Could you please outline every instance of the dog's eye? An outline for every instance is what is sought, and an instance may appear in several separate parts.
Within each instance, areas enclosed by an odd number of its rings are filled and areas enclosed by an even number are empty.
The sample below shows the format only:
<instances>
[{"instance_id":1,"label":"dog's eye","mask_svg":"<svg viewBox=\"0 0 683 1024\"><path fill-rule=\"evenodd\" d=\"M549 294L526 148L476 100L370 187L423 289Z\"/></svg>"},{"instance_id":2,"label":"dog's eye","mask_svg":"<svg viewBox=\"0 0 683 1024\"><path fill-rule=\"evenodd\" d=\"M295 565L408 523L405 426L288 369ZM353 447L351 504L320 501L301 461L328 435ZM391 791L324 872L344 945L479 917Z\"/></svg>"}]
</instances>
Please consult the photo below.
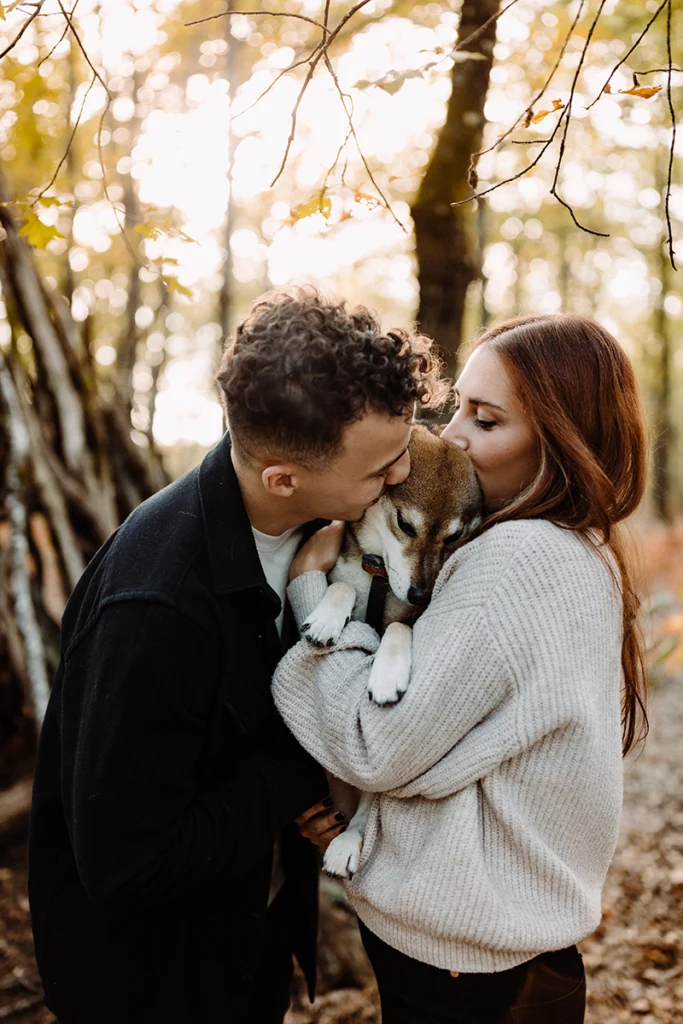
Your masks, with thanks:
<instances>
[{"instance_id":1,"label":"dog's eye","mask_svg":"<svg viewBox=\"0 0 683 1024\"><path fill-rule=\"evenodd\" d=\"M444 543L445 546L451 545L455 543L461 539L462 535L462 530L457 531L445 538Z\"/></svg>"},{"instance_id":2,"label":"dog's eye","mask_svg":"<svg viewBox=\"0 0 683 1024\"><path fill-rule=\"evenodd\" d=\"M397 509L397 522L400 529L409 537L414 538L417 536L417 531L412 525L403 519L400 510Z\"/></svg>"}]
</instances>

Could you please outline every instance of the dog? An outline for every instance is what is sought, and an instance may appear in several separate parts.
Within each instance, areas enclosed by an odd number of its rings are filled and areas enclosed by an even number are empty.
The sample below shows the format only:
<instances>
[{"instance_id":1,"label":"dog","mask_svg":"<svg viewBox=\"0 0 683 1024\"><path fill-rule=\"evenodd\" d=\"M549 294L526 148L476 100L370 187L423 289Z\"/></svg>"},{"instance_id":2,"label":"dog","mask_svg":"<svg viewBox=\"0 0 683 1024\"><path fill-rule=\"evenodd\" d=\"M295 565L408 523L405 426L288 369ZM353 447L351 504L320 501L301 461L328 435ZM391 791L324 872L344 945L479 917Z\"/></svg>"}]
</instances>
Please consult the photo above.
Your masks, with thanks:
<instances>
[{"instance_id":1,"label":"dog","mask_svg":"<svg viewBox=\"0 0 683 1024\"><path fill-rule=\"evenodd\" d=\"M411 472L403 484L388 487L358 522L347 523L339 557L329 576L330 587L301 630L306 640L318 647L334 646L350 619L366 621L374 576L385 576L388 586L383 611L375 625L383 636L371 669L368 684L368 698L384 708L400 702L409 685L413 623L429 602L434 583L445 561L481 520L482 496L472 464L462 449L443 439L422 424L414 426L409 445ZM351 879L358 865L372 794L359 794L351 787L330 777L330 787L336 804L352 816L346 831L335 838L325 853L323 867L328 876Z\"/></svg>"}]
</instances>

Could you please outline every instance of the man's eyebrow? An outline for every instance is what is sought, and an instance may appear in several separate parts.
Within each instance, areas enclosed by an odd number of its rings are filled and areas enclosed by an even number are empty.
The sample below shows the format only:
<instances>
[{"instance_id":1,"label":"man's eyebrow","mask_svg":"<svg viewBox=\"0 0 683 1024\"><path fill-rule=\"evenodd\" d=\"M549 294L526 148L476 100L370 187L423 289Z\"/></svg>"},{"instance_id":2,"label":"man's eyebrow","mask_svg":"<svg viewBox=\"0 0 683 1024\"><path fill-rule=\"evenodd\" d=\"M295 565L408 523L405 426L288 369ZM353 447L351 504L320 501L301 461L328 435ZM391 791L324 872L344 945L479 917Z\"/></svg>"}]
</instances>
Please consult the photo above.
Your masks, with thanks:
<instances>
[{"instance_id":1,"label":"man's eyebrow","mask_svg":"<svg viewBox=\"0 0 683 1024\"><path fill-rule=\"evenodd\" d=\"M368 474L369 477L377 476L383 473L400 460L407 451L409 446L406 446L400 454L380 468L375 470Z\"/></svg>"},{"instance_id":2,"label":"man's eyebrow","mask_svg":"<svg viewBox=\"0 0 683 1024\"><path fill-rule=\"evenodd\" d=\"M498 410L504 413L507 411L504 408L483 398L471 397L469 400L470 404L477 405L484 405ZM455 394L459 396L459 392L457 388L458 387L454 387Z\"/></svg>"}]
</instances>

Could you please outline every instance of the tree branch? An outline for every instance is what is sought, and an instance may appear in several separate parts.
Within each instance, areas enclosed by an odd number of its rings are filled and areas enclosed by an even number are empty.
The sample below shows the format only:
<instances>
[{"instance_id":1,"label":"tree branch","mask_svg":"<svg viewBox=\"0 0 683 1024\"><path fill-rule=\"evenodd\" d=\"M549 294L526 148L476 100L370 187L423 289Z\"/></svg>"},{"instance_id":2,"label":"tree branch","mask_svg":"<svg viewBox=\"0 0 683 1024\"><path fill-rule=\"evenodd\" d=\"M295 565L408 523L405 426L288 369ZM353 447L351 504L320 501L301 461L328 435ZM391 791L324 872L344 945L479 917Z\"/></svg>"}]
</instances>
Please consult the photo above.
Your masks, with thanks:
<instances>
[{"instance_id":1,"label":"tree branch","mask_svg":"<svg viewBox=\"0 0 683 1024\"><path fill-rule=\"evenodd\" d=\"M39 14L44 1L45 0L40 0L32 14L28 18L15 37L5 50L0 53L0 59L4 58L17 44L31 24Z\"/></svg>"},{"instance_id":2,"label":"tree branch","mask_svg":"<svg viewBox=\"0 0 683 1024\"><path fill-rule=\"evenodd\" d=\"M623 65L638 46L649 30L665 6L668 4L669 0L663 0L641 33L624 56L614 67L600 90L596 96L586 109L591 109L602 95L618 69Z\"/></svg>"}]
</instances>

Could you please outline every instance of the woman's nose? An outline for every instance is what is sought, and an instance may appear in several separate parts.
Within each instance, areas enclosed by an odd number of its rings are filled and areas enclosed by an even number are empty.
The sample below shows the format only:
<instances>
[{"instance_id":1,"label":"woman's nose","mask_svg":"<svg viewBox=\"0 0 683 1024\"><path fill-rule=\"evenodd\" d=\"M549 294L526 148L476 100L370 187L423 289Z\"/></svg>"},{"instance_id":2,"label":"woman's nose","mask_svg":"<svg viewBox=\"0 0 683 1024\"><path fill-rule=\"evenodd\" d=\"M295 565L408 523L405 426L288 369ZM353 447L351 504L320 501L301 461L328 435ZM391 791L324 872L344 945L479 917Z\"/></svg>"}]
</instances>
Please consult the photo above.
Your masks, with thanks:
<instances>
[{"instance_id":1,"label":"woman's nose","mask_svg":"<svg viewBox=\"0 0 683 1024\"><path fill-rule=\"evenodd\" d=\"M454 417L449 424L445 427L440 436L445 439L457 445L467 451L468 445L467 439L460 430L455 417Z\"/></svg>"}]
</instances>

